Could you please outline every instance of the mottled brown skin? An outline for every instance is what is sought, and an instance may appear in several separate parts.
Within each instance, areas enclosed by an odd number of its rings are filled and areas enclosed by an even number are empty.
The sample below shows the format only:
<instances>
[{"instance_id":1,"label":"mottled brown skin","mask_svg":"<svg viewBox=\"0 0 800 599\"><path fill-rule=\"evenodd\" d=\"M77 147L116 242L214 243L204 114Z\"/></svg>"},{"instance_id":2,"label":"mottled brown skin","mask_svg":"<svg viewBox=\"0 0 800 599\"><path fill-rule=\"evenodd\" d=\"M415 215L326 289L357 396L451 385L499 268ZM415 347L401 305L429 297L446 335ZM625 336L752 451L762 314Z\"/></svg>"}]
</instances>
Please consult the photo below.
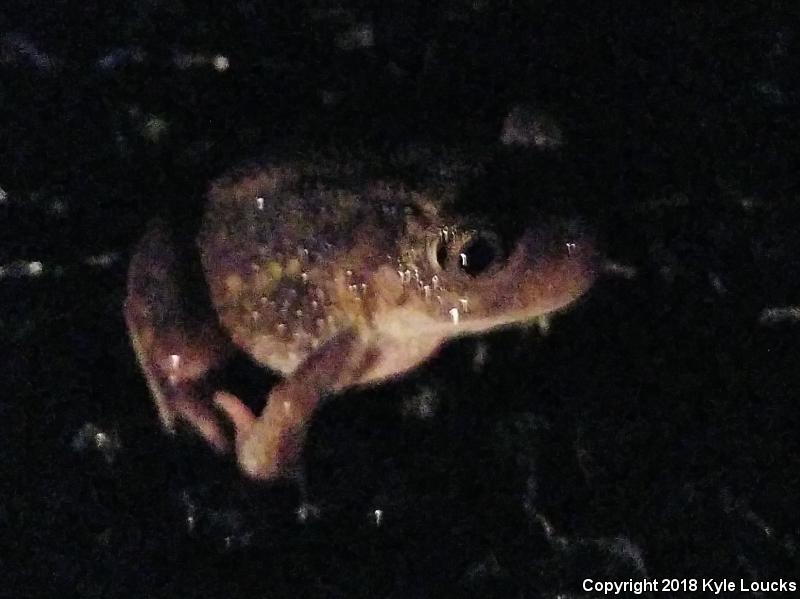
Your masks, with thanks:
<instances>
[{"instance_id":1,"label":"mottled brown skin","mask_svg":"<svg viewBox=\"0 0 800 599\"><path fill-rule=\"evenodd\" d=\"M402 374L428 359L449 339L531 320L569 305L592 285L595 273L594 247L582 228L572 223L549 223L527 229L503 251L503 241L483 223L455 215L457 174L464 169L436 166L433 178L414 176L416 183L370 174L360 162L319 159L269 163L238 171L215 182L209 190L206 217L197 241L213 310L200 317L182 293L179 262L165 226L154 223L139 244L130 268L125 315L132 341L165 427L171 429L178 418L188 422L220 451L228 447L219 412L232 422L236 431L235 450L242 470L256 479L273 479L293 473L302 452L305 430L324 396L355 386L371 384ZM209 387L207 374L223 366L234 346L286 377L269 394L263 411L256 417L235 395Z\"/></svg>"}]
</instances>

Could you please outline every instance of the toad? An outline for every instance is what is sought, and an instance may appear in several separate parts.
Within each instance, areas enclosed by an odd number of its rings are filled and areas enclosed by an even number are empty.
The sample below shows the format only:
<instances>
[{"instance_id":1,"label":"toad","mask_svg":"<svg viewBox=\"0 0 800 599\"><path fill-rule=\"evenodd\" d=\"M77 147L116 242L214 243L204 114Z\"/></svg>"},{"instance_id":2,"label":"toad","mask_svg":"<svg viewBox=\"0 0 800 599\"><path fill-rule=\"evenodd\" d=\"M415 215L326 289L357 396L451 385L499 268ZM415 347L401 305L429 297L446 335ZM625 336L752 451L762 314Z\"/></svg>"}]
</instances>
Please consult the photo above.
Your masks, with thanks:
<instances>
[{"instance_id":1,"label":"toad","mask_svg":"<svg viewBox=\"0 0 800 599\"><path fill-rule=\"evenodd\" d=\"M231 172L210 184L205 215L196 243L208 302L186 285L185 264L165 223L152 221L131 259L124 313L132 344L165 428L171 431L179 420L187 423L219 451L233 449L242 471L255 479L274 480L297 472L307 428L322 401L350 388L375 384L397 377L430 359L447 341L529 321L566 307L588 290L595 277L595 253L590 236L578 222L550 220L529 223L508 214L499 228L491 219L459 212L459 195L471 171L470 161L412 149L392 155L383 169L377 161L315 155L286 159L272 159ZM213 387L213 376L238 349L284 378L269 392L261 413L255 413L233 393Z\"/></svg>"}]
</instances>

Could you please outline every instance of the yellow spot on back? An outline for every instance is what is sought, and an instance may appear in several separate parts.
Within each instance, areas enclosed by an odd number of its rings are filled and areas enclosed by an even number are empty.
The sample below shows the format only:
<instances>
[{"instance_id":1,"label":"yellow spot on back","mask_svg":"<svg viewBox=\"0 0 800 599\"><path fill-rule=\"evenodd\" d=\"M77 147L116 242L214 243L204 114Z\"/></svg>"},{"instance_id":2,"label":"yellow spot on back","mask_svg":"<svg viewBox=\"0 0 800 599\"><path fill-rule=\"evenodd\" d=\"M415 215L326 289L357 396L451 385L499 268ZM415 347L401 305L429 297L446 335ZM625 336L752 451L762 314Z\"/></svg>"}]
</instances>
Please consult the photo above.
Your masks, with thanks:
<instances>
[{"instance_id":1,"label":"yellow spot on back","mask_svg":"<svg viewBox=\"0 0 800 599\"><path fill-rule=\"evenodd\" d=\"M275 261L271 261L268 265L267 269L270 275L276 280L280 279L282 277L283 271L281 264Z\"/></svg>"}]
</instances>

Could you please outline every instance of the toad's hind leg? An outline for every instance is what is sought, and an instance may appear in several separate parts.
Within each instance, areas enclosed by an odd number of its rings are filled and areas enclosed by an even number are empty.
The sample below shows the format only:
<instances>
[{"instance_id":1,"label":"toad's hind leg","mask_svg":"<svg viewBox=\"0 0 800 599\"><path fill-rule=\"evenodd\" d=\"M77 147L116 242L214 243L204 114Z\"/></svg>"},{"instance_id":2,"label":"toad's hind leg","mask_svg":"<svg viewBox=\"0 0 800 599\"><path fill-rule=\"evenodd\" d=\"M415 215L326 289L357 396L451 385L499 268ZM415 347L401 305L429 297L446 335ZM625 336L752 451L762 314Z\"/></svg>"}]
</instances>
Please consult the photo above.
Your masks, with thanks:
<instances>
[{"instance_id":1,"label":"toad's hind leg","mask_svg":"<svg viewBox=\"0 0 800 599\"><path fill-rule=\"evenodd\" d=\"M301 474L300 463L308 425L324 398L329 394L357 384L378 358L378 352L375 344L353 327L342 331L319 347L289 376L272 389L261 414L256 416L234 395L220 390L215 396L215 403L228 415L236 430L236 448L238 463L247 475L257 479L268 480Z\"/></svg>"},{"instance_id":2,"label":"toad's hind leg","mask_svg":"<svg viewBox=\"0 0 800 599\"><path fill-rule=\"evenodd\" d=\"M231 352L230 343L220 329L200 281L193 280L182 266L186 264L163 221L155 220L150 223L131 260L124 311L125 320L136 356L145 376L163 425L170 432L179 420L187 422L218 450L227 450L228 440L211 401L212 390L207 377L224 363Z\"/></svg>"}]
</instances>

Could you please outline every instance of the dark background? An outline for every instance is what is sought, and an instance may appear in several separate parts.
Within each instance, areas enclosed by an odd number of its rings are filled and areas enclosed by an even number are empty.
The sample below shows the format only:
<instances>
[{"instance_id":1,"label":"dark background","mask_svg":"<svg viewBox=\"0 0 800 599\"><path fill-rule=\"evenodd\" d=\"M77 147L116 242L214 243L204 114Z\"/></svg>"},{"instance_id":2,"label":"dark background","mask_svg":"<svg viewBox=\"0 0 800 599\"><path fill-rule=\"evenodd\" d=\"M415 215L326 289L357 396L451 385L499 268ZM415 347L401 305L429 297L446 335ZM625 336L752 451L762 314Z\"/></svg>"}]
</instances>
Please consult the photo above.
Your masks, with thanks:
<instances>
[{"instance_id":1,"label":"dark background","mask_svg":"<svg viewBox=\"0 0 800 599\"><path fill-rule=\"evenodd\" d=\"M155 597L582 597L581 581L641 578L799 579L798 322L765 317L764 309L800 305L797 225L800 41L794 2L489 2L277 3L239 1L204 7L169 0L134 2L4 2L0 12L0 345L3 383L0 395L0 590L6 596ZM197 224L208 179L265 147L298 142L345 147L359 143L496 144L503 116L517 103L544 110L561 124L567 142L555 160L541 161L528 150L500 149L484 183L488 202L529 189L532 202L567 203L594 223L608 258L637 269L635 278L605 277L574 310L556 319L548 336L529 328L458 342L410 377L330 403L312 426L308 449L308 497L320 514L304 522L296 514L301 498L293 485L260 486L241 479L231 461L219 459L189 435L164 436L127 341L120 312L129 249L151 216L165 213L189 238ZM227 56L230 68L219 72L206 62L186 67L180 56ZM242 368L235 376L242 387L263 389L272 381ZM355 27L372 33L373 43L349 49L346 34Z\"/></svg>"}]
</instances>

